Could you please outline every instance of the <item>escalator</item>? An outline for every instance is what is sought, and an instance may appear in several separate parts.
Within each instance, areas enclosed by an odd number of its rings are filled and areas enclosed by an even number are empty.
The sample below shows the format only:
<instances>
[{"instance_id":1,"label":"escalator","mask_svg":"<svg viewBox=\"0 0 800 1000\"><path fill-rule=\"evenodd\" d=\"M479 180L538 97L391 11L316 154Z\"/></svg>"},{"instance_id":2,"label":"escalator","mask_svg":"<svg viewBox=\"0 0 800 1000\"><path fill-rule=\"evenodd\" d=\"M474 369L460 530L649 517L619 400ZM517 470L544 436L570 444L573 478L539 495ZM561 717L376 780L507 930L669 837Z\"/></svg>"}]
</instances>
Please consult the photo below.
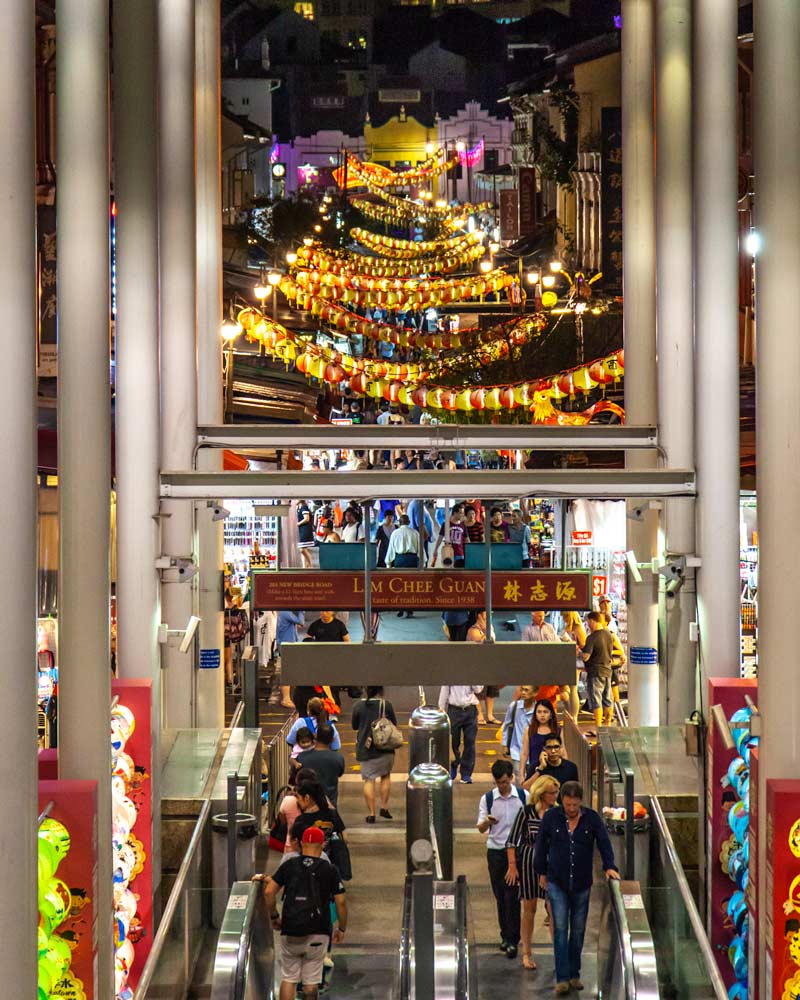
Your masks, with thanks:
<instances>
[{"instance_id":1,"label":"escalator","mask_svg":"<svg viewBox=\"0 0 800 1000\"><path fill-rule=\"evenodd\" d=\"M429 875L414 875L406 877L393 990L393 1000L477 1000L481 997L467 882L463 876L451 882L435 880ZM274 1000L280 987L274 975L274 952L272 932L260 885L248 882L235 882L226 908L215 957L210 1000ZM610 882L604 892L598 945L598 989L595 995L603 1000L656 1000L660 997L653 940L638 883ZM532 983L526 992L527 997L552 996L552 982Z\"/></svg>"}]
</instances>

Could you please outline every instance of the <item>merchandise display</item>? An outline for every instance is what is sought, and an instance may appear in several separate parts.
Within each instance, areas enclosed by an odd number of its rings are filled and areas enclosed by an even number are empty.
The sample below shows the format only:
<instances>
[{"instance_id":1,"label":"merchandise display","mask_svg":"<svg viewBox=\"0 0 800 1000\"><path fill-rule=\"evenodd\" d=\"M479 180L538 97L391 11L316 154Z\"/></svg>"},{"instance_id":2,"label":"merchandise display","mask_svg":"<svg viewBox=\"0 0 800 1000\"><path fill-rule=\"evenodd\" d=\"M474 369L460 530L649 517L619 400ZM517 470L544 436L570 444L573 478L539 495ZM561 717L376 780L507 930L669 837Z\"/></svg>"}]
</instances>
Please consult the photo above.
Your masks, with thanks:
<instances>
[{"instance_id":1,"label":"merchandise display","mask_svg":"<svg viewBox=\"0 0 800 1000\"><path fill-rule=\"evenodd\" d=\"M38 891L39 913L38 944L38 1000L59 1000L64 995L59 987L69 978L76 988L80 985L69 976L71 961L71 949L67 941L56 932L71 913L72 899L69 888L57 875L59 866L70 850L71 837L67 828L57 820L45 818L38 829Z\"/></svg>"}]
</instances>

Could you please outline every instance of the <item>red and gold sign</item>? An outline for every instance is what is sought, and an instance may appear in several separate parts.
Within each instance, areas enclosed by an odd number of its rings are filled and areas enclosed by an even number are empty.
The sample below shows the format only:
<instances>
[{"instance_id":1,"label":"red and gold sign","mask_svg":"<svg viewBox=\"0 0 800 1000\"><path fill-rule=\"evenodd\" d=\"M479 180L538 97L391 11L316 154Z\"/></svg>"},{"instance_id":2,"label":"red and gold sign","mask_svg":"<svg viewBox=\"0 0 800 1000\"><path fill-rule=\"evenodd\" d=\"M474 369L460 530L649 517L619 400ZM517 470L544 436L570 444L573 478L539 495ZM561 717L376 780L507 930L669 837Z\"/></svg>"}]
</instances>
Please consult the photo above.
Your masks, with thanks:
<instances>
[{"instance_id":1,"label":"red and gold sign","mask_svg":"<svg viewBox=\"0 0 800 1000\"><path fill-rule=\"evenodd\" d=\"M485 575L482 571L458 570L454 571L376 570L371 575L372 609L377 611L401 608L412 610L482 609L486 606ZM357 610L364 607L364 573L351 571L253 572L254 605L256 609L285 610ZM591 608L590 574L586 572L565 573L553 571L524 570L520 571L496 571L492 573L492 607L499 610L514 609L542 609L587 610Z\"/></svg>"}]
</instances>

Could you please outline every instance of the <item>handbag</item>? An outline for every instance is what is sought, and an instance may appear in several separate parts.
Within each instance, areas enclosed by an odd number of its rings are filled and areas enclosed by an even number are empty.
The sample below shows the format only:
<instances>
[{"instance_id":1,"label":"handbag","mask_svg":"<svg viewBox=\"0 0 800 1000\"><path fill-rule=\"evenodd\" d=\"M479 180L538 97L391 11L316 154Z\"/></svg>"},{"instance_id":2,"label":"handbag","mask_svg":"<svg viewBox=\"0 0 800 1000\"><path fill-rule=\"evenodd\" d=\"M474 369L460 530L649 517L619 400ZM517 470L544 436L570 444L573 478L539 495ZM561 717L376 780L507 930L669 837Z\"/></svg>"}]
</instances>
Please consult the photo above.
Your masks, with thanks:
<instances>
[{"instance_id":1,"label":"handbag","mask_svg":"<svg viewBox=\"0 0 800 1000\"><path fill-rule=\"evenodd\" d=\"M371 725L371 747L376 750L383 751L393 751L403 745L403 737L401 732L395 724L385 716L385 704L383 699L380 700L380 715Z\"/></svg>"},{"instance_id":2,"label":"handbag","mask_svg":"<svg viewBox=\"0 0 800 1000\"><path fill-rule=\"evenodd\" d=\"M518 702L514 701L512 705L511 716L508 731L507 743L504 746L505 757L511 757L511 747L514 735L515 719L518 707Z\"/></svg>"}]
</instances>

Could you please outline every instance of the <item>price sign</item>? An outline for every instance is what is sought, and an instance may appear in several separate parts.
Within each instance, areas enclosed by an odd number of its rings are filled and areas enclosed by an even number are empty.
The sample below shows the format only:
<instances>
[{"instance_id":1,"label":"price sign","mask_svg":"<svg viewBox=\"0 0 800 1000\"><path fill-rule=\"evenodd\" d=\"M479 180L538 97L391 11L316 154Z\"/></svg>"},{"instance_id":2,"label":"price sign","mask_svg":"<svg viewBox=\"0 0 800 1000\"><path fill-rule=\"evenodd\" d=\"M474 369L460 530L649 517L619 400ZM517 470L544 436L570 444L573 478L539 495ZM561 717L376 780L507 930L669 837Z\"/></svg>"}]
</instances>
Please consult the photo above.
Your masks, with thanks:
<instances>
[{"instance_id":1,"label":"price sign","mask_svg":"<svg viewBox=\"0 0 800 1000\"><path fill-rule=\"evenodd\" d=\"M572 531L572 542L573 546L592 546L592 531Z\"/></svg>"},{"instance_id":2,"label":"price sign","mask_svg":"<svg viewBox=\"0 0 800 1000\"><path fill-rule=\"evenodd\" d=\"M592 575L592 597L599 598L607 593L607 577L603 575Z\"/></svg>"}]
</instances>

